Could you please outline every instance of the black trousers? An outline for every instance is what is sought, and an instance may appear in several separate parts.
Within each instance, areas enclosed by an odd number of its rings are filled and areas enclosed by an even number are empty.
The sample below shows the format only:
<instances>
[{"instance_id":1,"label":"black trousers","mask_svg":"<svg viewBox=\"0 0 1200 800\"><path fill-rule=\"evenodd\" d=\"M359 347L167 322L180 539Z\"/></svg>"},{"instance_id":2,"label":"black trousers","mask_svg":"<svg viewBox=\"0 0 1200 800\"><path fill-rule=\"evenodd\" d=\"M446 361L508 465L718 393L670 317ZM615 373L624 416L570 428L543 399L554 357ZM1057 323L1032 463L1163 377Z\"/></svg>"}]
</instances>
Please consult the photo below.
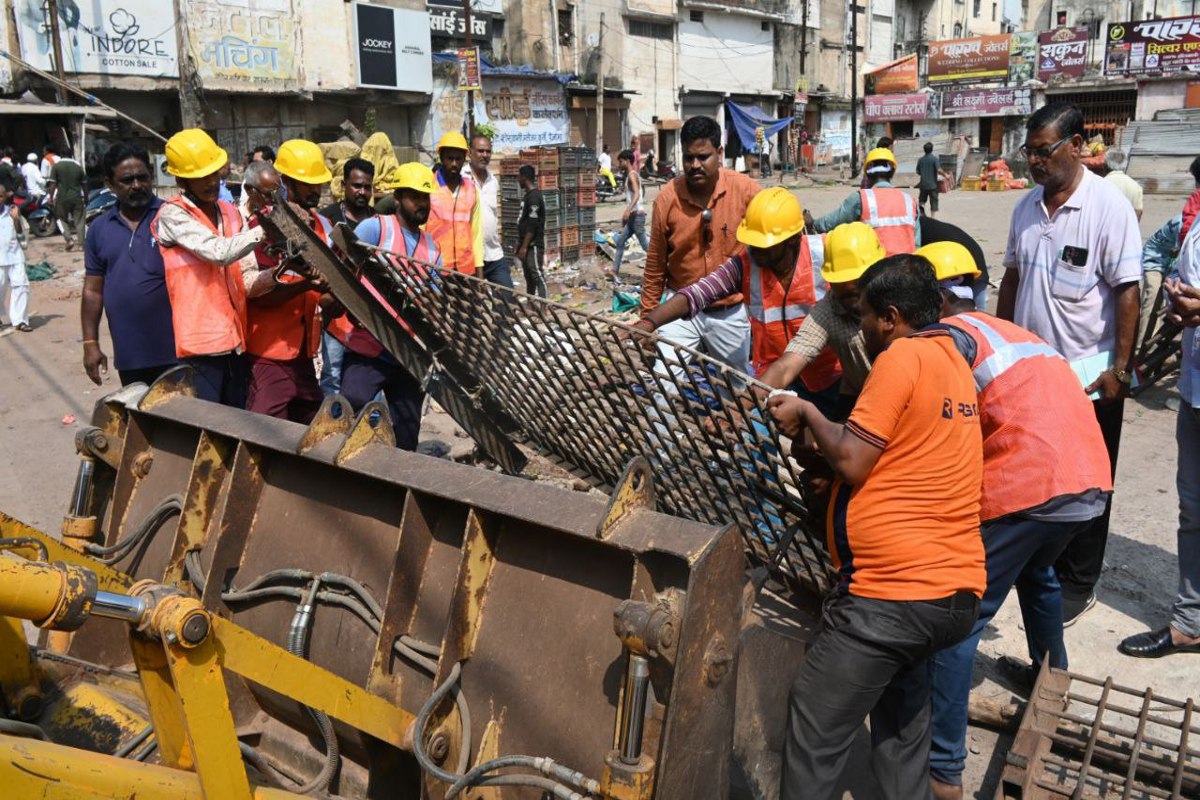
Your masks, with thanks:
<instances>
[{"instance_id":1,"label":"black trousers","mask_svg":"<svg viewBox=\"0 0 1200 800\"><path fill-rule=\"evenodd\" d=\"M1070 543L1054 565L1061 585L1064 600L1083 601L1093 592L1101 574L1108 535L1112 500L1110 495L1104 514L1091 521ZM1113 480L1115 479L1123 418L1124 398L1110 403L1094 401L1093 405L1110 460Z\"/></svg>"},{"instance_id":2,"label":"black trousers","mask_svg":"<svg viewBox=\"0 0 1200 800\"><path fill-rule=\"evenodd\" d=\"M173 363L164 365L132 369L123 369L117 371L123 387L138 382L144 383L148 386L153 384L162 374L178 365Z\"/></svg>"},{"instance_id":3,"label":"black trousers","mask_svg":"<svg viewBox=\"0 0 1200 800\"><path fill-rule=\"evenodd\" d=\"M781 800L825 800L833 797L858 728L870 716L874 770L884 799L912 800L929 796L929 760L931 714L928 658L940 649L956 644L970 633L979 612L979 599L971 592L961 592L941 601L913 602L877 600L846 594L830 598L824 609L821 630L808 652L789 696L789 724L781 776Z\"/></svg>"}]
</instances>

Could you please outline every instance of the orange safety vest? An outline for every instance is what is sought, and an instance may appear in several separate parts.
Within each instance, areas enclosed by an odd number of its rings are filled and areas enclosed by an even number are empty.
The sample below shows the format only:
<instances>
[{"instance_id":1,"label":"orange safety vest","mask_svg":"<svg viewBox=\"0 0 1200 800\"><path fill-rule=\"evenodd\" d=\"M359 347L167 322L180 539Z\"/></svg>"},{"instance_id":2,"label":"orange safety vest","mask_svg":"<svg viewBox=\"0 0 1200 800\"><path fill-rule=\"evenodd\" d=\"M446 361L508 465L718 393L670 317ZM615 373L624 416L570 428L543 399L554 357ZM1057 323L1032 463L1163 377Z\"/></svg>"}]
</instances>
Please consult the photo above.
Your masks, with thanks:
<instances>
[{"instance_id":1,"label":"orange safety vest","mask_svg":"<svg viewBox=\"0 0 1200 800\"><path fill-rule=\"evenodd\" d=\"M463 179L456 194L444 185L440 171L436 176L434 191L431 197L431 210L425 229L433 238L442 252L445 268L469 274L476 273L474 246L474 234L471 220L477 201L477 190L471 181Z\"/></svg>"},{"instance_id":2,"label":"orange safety vest","mask_svg":"<svg viewBox=\"0 0 1200 800\"><path fill-rule=\"evenodd\" d=\"M315 291L306 291L277 306L260 305L251 301L248 306L248 328L246 349L249 353L277 361L289 361L304 356L314 356L319 346L320 332L319 293ZM332 224L321 215L316 215L317 223L309 223L322 237L326 244L331 244ZM282 282L291 282L302 279L297 276L289 276L285 273L279 277Z\"/></svg>"},{"instance_id":3,"label":"orange safety vest","mask_svg":"<svg viewBox=\"0 0 1200 800\"><path fill-rule=\"evenodd\" d=\"M821 236L804 236L791 282L786 289L771 271L757 267L746 250L734 257L742 260L742 291L751 327L752 354L751 361L755 375L760 375L784 353L788 344L814 306L828 292L828 285L821 274L825 245ZM805 386L814 393L828 388L840 378L842 371L838 358L831 348L827 348L800 373Z\"/></svg>"},{"instance_id":4,"label":"orange safety vest","mask_svg":"<svg viewBox=\"0 0 1200 800\"><path fill-rule=\"evenodd\" d=\"M343 314L330 322L326 330L349 349L358 354L370 358L378 357L384 350L382 344L368 331L350 318L349 314ZM381 227L379 249L392 252L408 252L407 244L401 224L395 215L378 215ZM408 257L425 263L434 264L440 256L438 246L428 232L422 232L413 251ZM389 308L365 279L361 279L368 290Z\"/></svg>"},{"instance_id":5,"label":"orange safety vest","mask_svg":"<svg viewBox=\"0 0 1200 800\"><path fill-rule=\"evenodd\" d=\"M177 357L215 355L237 350L245 345L246 315L246 296L240 265L237 261L225 266L217 265L196 256L181 246L160 245L168 293L171 304ZM159 242L158 224L163 209L172 204L182 208L216 235L232 236L242 231L243 221L237 207L224 201L218 201L224 234L220 233L205 213L192 203L180 196L165 202L152 223L152 233Z\"/></svg>"},{"instance_id":6,"label":"orange safety vest","mask_svg":"<svg viewBox=\"0 0 1200 800\"><path fill-rule=\"evenodd\" d=\"M918 222L918 211L915 199L907 193L897 188L884 187L859 190L862 208L862 220L873 228L888 256L903 253L912 253L916 248L916 229Z\"/></svg>"},{"instance_id":7,"label":"orange safety vest","mask_svg":"<svg viewBox=\"0 0 1200 800\"><path fill-rule=\"evenodd\" d=\"M972 311L943 319L942 323L968 334L976 344L976 356L971 366L979 395L984 461L981 520L986 521L1038 507L1056 497L1081 493L1089 489L1112 490L1110 461L1092 405L1083 392L1080 381L1064 357L1033 333L1005 320Z\"/></svg>"}]
</instances>

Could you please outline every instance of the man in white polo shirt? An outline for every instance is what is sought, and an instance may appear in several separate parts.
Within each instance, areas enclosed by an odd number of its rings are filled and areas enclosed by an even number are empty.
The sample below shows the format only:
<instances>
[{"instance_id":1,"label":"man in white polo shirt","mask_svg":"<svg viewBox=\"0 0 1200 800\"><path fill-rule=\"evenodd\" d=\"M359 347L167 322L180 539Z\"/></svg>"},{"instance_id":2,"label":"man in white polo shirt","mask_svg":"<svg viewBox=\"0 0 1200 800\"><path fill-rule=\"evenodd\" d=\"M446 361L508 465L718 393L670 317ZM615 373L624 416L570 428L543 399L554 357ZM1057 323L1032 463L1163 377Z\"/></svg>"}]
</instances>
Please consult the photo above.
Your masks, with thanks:
<instances>
[{"instance_id":1,"label":"man in white polo shirt","mask_svg":"<svg viewBox=\"0 0 1200 800\"><path fill-rule=\"evenodd\" d=\"M1063 103L1042 107L1028 119L1024 151L1037 187L1018 203L1013 212L998 302L998 315L1034 332L1064 355L1091 382L1083 390L1095 398L1094 406L1115 476L1124 402L1131 381L1134 344L1138 327L1142 240L1132 205L1113 184L1090 173L1080 162L1084 138L1083 117L1078 107ZM1054 565L1063 589L1063 625L1070 625L1095 603L1094 590L1102 569L1109 522L1108 509L1070 543Z\"/></svg>"}]
</instances>

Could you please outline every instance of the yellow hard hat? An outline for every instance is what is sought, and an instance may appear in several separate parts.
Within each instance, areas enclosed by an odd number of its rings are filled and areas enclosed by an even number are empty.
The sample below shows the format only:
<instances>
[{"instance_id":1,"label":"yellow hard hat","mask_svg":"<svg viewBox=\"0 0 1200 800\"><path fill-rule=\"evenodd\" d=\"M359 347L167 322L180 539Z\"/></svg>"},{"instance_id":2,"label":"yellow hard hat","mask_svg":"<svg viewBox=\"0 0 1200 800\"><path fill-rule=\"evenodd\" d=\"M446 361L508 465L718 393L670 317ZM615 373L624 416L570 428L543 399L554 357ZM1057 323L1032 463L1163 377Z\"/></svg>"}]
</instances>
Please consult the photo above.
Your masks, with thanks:
<instances>
[{"instance_id":1,"label":"yellow hard hat","mask_svg":"<svg viewBox=\"0 0 1200 800\"><path fill-rule=\"evenodd\" d=\"M868 268L887 255L874 229L863 221L840 224L826 235L824 250L824 262L821 272L823 278L830 284L851 282L859 279Z\"/></svg>"},{"instance_id":2,"label":"yellow hard hat","mask_svg":"<svg viewBox=\"0 0 1200 800\"><path fill-rule=\"evenodd\" d=\"M748 204L744 218L737 230L737 240L750 247L769 248L802 232L805 224L801 204L795 195L782 187L772 187L758 193Z\"/></svg>"},{"instance_id":3,"label":"yellow hard hat","mask_svg":"<svg viewBox=\"0 0 1200 800\"><path fill-rule=\"evenodd\" d=\"M978 278L981 274L970 251L964 245L951 241L929 243L916 250L913 254L926 258L934 267L937 280L942 281L958 277Z\"/></svg>"},{"instance_id":4,"label":"yellow hard hat","mask_svg":"<svg viewBox=\"0 0 1200 800\"><path fill-rule=\"evenodd\" d=\"M407 189L427 194L432 194L435 184L435 179L432 169L418 162L409 162L399 166L395 174L396 189Z\"/></svg>"},{"instance_id":5,"label":"yellow hard hat","mask_svg":"<svg viewBox=\"0 0 1200 800\"><path fill-rule=\"evenodd\" d=\"M459 149L465 151L469 149L468 143L463 135L457 131L451 131L444 134L438 142L437 149L439 152L444 148Z\"/></svg>"},{"instance_id":6,"label":"yellow hard hat","mask_svg":"<svg viewBox=\"0 0 1200 800\"><path fill-rule=\"evenodd\" d=\"M279 147L274 164L276 171L282 175L307 184L323 184L331 181L333 176L326 165L323 153L318 145L310 141L301 139L293 139L285 142Z\"/></svg>"},{"instance_id":7,"label":"yellow hard hat","mask_svg":"<svg viewBox=\"0 0 1200 800\"><path fill-rule=\"evenodd\" d=\"M895 168L897 164L894 154L889 148L875 148L868 153L863 165L868 165L874 162L883 161L891 164Z\"/></svg>"},{"instance_id":8,"label":"yellow hard hat","mask_svg":"<svg viewBox=\"0 0 1200 800\"><path fill-rule=\"evenodd\" d=\"M224 166L228 160L227 153L205 131L198 129L186 129L175 134L168 141L165 148L168 163L167 172L174 176L187 179L201 178L213 174Z\"/></svg>"}]
</instances>

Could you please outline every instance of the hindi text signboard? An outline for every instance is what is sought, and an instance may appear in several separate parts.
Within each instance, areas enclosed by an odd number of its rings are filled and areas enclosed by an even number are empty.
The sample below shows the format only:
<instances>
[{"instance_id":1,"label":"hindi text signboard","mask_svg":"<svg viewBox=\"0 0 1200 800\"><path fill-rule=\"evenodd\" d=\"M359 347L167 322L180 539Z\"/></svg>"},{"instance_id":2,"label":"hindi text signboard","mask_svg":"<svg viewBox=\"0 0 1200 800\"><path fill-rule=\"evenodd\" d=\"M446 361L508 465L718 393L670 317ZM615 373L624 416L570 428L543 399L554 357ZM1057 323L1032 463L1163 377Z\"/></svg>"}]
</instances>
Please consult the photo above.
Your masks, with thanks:
<instances>
[{"instance_id":1,"label":"hindi text signboard","mask_svg":"<svg viewBox=\"0 0 1200 800\"><path fill-rule=\"evenodd\" d=\"M1073 28L1064 27L1040 33L1038 40L1038 79L1045 81L1058 75L1077 78L1083 76L1085 72L1089 31L1085 25Z\"/></svg>"},{"instance_id":2,"label":"hindi text signboard","mask_svg":"<svg viewBox=\"0 0 1200 800\"><path fill-rule=\"evenodd\" d=\"M924 93L914 94L876 95L868 95L864 97L865 121L870 122L908 121L928 118L930 94Z\"/></svg>"},{"instance_id":3,"label":"hindi text signboard","mask_svg":"<svg viewBox=\"0 0 1200 800\"><path fill-rule=\"evenodd\" d=\"M873 70L863 73L866 94L881 95L914 92L919 88L918 77L918 55L910 54Z\"/></svg>"},{"instance_id":4,"label":"hindi text signboard","mask_svg":"<svg viewBox=\"0 0 1200 800\"><path fill-rule=\"evenodd\" d=\"M929 84L963 81L1005 79L1008 75L1010 48L1010 34L1003 34L932 42L928 49L928 80Z\"/></svg>"},{"instance_id":5,"label":"hindi text signboard","mask_svg":"<svg viewBox=\"0 0 1200 800\"><path fill-rule=\"evenodd\" d=\"M986 89L947 90L942 93L941 102L941 118L1027 115L1031 113L1031 93L1029 89L1010 87L999 87Z\"/></svg>"},{"instance_id":6,"label":"hindi text signboard","mask_svg":"<svg viewBox=\"0 0 1200 800\"><path fill-rule=\"evenodd\" d=\"M1110 24L1107 29L1104 71L1106 75L1138 75L1200 70L1200 17L1180 17L1174 18Z\"/></svg>"}]
</instances>

